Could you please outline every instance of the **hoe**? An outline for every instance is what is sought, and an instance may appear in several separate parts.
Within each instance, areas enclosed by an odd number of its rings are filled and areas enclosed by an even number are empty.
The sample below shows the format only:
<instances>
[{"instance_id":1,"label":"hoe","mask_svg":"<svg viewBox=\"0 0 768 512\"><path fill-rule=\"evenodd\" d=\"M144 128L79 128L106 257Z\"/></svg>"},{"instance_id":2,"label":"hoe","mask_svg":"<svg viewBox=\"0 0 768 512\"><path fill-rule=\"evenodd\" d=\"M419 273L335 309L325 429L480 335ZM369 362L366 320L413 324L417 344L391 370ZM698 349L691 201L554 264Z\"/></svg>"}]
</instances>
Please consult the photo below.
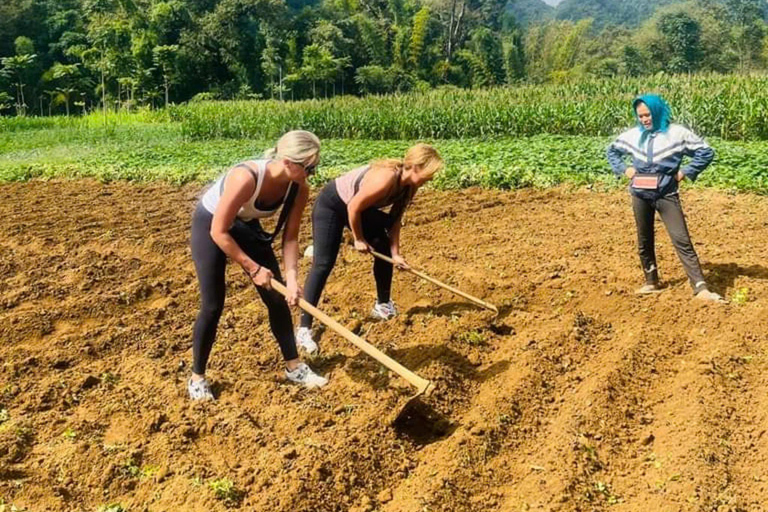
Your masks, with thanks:
<instances>
[{"instance_id":1,"label":"hoe","mask_svg":"<svg viewBox=\"0 0 768 512\"><path fill-rule=\"evenodd\" d=\"M417 391L399 410L390 423L396 422L401 416L418 402L422 396L429 396L435 386L429 381L418 376L370 344L362 338L356 335L333 319L303 299L299 299L299 304L301 308L384 366L404 379L410 384L415 387ZM283 296L287 296L287 290L283 284L273 278L270 285Z\"/></svg>"}]
</instances>

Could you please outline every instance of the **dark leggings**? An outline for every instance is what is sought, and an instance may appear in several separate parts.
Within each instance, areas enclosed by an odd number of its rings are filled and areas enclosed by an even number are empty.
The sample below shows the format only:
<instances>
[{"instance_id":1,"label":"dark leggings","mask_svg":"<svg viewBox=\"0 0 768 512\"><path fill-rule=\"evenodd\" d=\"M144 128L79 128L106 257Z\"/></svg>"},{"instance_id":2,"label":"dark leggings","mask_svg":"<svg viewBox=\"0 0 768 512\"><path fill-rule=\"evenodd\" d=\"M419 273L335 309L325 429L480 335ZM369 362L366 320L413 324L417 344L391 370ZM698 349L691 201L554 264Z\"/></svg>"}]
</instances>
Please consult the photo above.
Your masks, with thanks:
<instances>
[{"instance_id":1,"label":"dark leggings","mask_svg":"<svg viewBox=\"0 0 768 512\"><path fill-rule=\"evenodd\" d=\"M335 182L331 181L323 189L315 201L312 214L313 244L313 263L304 286L304 298L313 305L318 304L322 291L335 264L341 243L344 227L349 227L347 206L338 195ZM362 213L362 225L364 238L377 251L390 257L391 253L388 231L393 224L389 215L375 208L370 208ZM391 264L374 257L373 269L377 290L378 302L385 303L390 300L393 269ZM302 313L300 326L309 328L312 324L312 317L306 313Z\"/></svg>"},{"instance_id":2,"label":"dark leggings","mask_svg":"<svg viewBox=\"0 0 768 512\"><path fill-rule=\"evenodd\" d=\"M657 284L659 280L658 269L656 263L654 225L655 212L658 211L686 272L695 294L707 288L699 261L691 240L682 209L679 196L675 194L654 200L648 200L632 196L632 201L638 236L638 249L647 284Z\"/></svg>"},{"instance_id":3,"label":"dark leggings","mask_svg":"<svg viewBox=\"0 0 768 512\"><path fill-rule=\"evenodd\" d=\"M213 216L199 203L193 215L191 238L191 250L200 286L201 306L194 328L193 355L193 372L201 375L205 373L207 363L215 338L218 322L223 310L226 289L225 280L226 254L215 244L210 235L211 224ZM268 309L270 327L279 344L283 357L286 361L298 358L290 310L284 298L274 290L267 290L261 287L255 287ZM246 222L236 219L229 233L241 248L253 261L271 270L277 280L282 280L278 263L270 244L264 242L256 238L253 230L258 224L257 220Z\"/></svg>"}]
</instances>

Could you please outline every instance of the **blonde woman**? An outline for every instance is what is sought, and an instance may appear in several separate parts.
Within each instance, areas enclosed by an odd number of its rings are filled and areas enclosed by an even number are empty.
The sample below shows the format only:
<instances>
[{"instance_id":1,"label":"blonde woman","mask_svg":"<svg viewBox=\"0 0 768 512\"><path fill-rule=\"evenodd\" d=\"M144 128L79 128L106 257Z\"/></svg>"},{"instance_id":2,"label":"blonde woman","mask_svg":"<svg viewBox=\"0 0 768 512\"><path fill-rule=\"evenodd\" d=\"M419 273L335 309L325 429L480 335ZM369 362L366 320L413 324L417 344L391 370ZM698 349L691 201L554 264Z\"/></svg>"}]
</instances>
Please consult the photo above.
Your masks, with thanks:
<instances>
[{"instance_id":1,"label":"blonde woman","mask_svg":"<svg viewBox=\"0 0 768 512\"><path fill-rule=\"evenodd\" d=\"M192 254L200 286L201 306L194 328L193 355L193 372L188 382L189 397L193 400L214 399L205 374L207 362L215 340L217 325L223 309L225 296L225 265L228 257L240 265L268 308L270 327L282 351L287 379L310 388L324 386L328 380L314 373L298 356L289 304L295 307L302 292L297 282L298 236L301 217L308 198L307 176L312 174L319 160L320 141L314 134L304 131L291 131L282 136L274 149L267 151L263 158L240 163L221 176L203 196L193 215L191 239ZM269 286L272 278L281 279L280 269L271 244L284 224L283 257L288 295L287 300ZM281 210L274 233L268 234L260 227L259 219L274 215Z\"/></svg>"},{"instance_id":2,"label":"blonde woman","mask_svg":"<svg viewBox=\"0 0 768 512\"><path fill-rule=\"evenodd\" d=\"M312 214L313 230L313 263L305 284L305 299L314 305L318 303L323 289L336 261L345 225L352 230L355 249L362 252L376 251L390 256L400 268L408 266L400 251L401 218L420 186L431 180L444 163L434 147L419 143L408 150L403 160L390 159L375 161L368 165L352 170L326 185L315 201ZM373 270L377 289L377 299L372 312L373 317L388 320L397 314L390 296L393 268L391 264L374 258ZM312 317L304 312L297 335L299 346L310 354L316 352L318 348L311 334ZM389 206L391 210L387 213L381 210Z\"/></svg>"}]
</instances>

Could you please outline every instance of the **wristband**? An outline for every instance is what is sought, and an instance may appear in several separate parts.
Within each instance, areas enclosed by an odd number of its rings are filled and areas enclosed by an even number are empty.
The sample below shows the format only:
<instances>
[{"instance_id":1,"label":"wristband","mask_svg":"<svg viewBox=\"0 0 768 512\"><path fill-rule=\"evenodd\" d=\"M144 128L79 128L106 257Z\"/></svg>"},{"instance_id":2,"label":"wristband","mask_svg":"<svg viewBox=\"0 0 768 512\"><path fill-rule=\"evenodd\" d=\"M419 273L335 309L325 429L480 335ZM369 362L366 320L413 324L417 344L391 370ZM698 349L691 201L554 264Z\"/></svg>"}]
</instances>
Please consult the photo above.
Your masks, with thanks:
<instances>
[{"instance_id":1,"label":"wristband","mask_svg":"<svg viewBox=\"0 0 768 512\"><path fill-rule=\"evenodd\" d=\"M247 272L250 278L252 278L256 276L261 269L262 267L262 266L257 264L258 266L258 267L255 271L249 272Z\"/></svg>"}]
</instances>

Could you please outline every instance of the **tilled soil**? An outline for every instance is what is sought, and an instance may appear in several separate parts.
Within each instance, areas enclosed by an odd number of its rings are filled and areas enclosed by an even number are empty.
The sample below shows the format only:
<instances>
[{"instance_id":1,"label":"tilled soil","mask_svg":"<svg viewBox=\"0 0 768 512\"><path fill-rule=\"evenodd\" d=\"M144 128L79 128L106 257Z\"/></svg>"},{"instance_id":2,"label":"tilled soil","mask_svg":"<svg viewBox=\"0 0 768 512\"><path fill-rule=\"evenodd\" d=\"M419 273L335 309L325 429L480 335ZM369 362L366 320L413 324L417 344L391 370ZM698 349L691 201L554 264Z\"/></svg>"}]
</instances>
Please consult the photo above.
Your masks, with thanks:
<instances>
[{"instance_id":1,"label":"tilled soil","mask_svg":"<svg viewBox=\"0 0 768 512\"><path fill-rule=\"evenodd\" d=\"M310 363L331 379L319 393L302 390L283 382L278 346L269 333L265 308L238 268L228 267L228 297L208 371L219 400L195 405L184 396L191 356L191 333L199 298L188 244L190 219L199 188L84 181L39 181L0 186L0 499L31 511L92 511L117 502L127 511L208 511L232 509L267 511L527 511L758 511L768 509L768 339L767 197L686 190L683 199L693 237L712 289L734 300L728 305L695 302L670 242L659 223L658 257L667 290L651 298L633 295L642 277L636 254L634 223L626 193L584 190L425 192L418 197L403 230L403 251L414 266L499 306L498 317L402 272L393 287L401 315L387 324L367 318L375 296L370 259L344 246L320 307L421 376L434 380L436 392L394 427L387 422L412 392L407 384L329 330L321 335L322 355ZM301 250L310 242L308 222L304 222Z\"/></svg>"}]
</instances>

